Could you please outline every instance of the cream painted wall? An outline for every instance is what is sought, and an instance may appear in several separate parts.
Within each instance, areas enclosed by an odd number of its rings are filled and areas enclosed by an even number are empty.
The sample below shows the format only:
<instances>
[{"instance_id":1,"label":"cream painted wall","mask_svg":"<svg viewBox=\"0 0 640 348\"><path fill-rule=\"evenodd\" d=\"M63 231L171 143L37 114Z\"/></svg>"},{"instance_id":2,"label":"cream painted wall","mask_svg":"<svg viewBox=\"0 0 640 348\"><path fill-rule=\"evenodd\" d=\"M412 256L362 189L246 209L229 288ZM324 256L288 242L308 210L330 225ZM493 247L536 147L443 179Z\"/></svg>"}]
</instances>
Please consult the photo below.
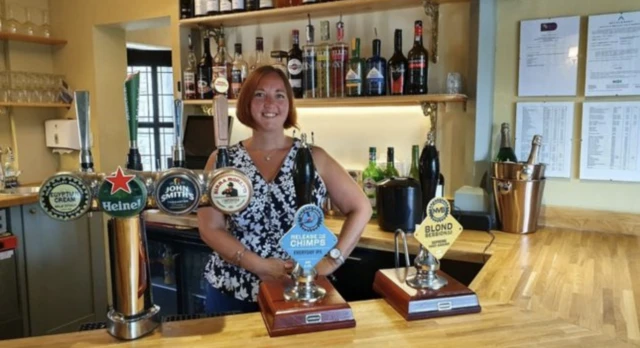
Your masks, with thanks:
<instances>
[{"instance_id":1,"label":"cream painted wall","mask_svg":"<svg viewBox=\"0 0 640 348\"><path fill-rule=\"evenodd\" d=\"M163 27L135 30L128 30L125 34L125 38L127 43L131 43L147 45L169 49L170 49L172 45L171 38L171 30L170 26L163 26Z\"/></svg>"},{"instance_id":2,"label":"cream painted wall","mask_svg":"<svg viewBox=\"0 0 640 348\"><path fill-rule=\"evenodd\" d=\"M498 0L498 9L497 48L495 65L494 128L497 138L501 122L509 122L515 125L515 104L519 101L574 101L576 105L574 123L573 164L571 179L547 179L543 201L544 205L562 206L625 212L640 212L640 204L638 200L640 189L640 183L626 183L579 180L580 133L581 125L582 104L585 100L584 93L587 22L587 15L611 13L626 11L638 11L640 7L638 0L614 0L600 1L566 0L561 1L551 0ZM574 98L517 98L519 23L522 20L572 15L581 15L581 35L578 72L578 96ZM634 97L629 98L600 98L597 100L638 100ZM498 142L494 142L494 154L497 150Z\"/></svg>"},{"instance_id":3,"label":"cream painted wall","mask_svg":"<svg viewBox=\"0 0 640 348\"><path fill-rule=\"evenodd\" d=\"M15 136L17 140L17 149L19 164L19 168L22 172L19 182L26 183L40 182L58 169L58 158L45 145L44 121L55 118L61 115L61 110L38 108L12 108L10 111L15 121ZM53 67L52 52L56 49L49 46L18 42L7 42L5 46L8 52L7 67L14 71L45 73L54 73ZM6 7L11 7L16 18L20 22L25 22L25 8L31 9L33 23L38 25L42 23L42 11L48 8L48 0L6 0ZM8 115L0 115L0 146L12 146L10 123Z\"/></svg>"}]
</instances>

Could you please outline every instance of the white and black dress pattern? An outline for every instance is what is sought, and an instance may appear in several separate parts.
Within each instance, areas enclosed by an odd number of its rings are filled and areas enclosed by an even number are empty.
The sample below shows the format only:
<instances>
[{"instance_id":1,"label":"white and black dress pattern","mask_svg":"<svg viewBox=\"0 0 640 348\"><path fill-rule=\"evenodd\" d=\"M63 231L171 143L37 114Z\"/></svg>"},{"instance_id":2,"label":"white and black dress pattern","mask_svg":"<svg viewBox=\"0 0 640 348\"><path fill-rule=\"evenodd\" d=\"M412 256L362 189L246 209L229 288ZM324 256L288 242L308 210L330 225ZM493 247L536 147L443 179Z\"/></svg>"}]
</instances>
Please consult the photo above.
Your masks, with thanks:
<instances>
[{"instance_id":1,"label":"white and black dress pattern","mask_svg":"<svg viewBox=\"0 0 640 348\"><path fill-rule=\"evenodd\" d=\"M274 180L270 183L266 182L241 143L229 147L230 166L240 169L249 177L253 185L254 193L249 204L245 210L232 214L226 217L227 230L251 251L256 253L264 258L274 257L284 259L290 258L279 245L279 240L292 226L295 213L297 209L294 185L292 175L295 156L302 143L298 139L294 139L293 145ZM240 300L256 302L259 289L259 278L252 273L242 268L228 263L222 259L218 253L213 252L204 270L204 276L213 287ZM327 194L326 186L316 171L314 183L313 196L317 205L322 206Z\"/></svg>"}]
</instances>

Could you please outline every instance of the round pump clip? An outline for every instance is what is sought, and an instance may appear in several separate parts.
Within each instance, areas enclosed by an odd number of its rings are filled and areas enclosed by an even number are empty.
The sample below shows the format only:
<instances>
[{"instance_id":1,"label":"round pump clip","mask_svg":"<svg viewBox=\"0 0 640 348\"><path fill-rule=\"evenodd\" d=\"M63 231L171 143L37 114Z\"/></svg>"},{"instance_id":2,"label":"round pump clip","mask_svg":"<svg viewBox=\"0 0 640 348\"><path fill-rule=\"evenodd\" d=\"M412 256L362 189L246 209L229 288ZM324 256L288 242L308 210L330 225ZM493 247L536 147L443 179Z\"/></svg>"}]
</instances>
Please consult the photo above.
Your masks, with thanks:
<instances>
[{"instance_id":1,"label":"round pump clip","mask_svg":"<svg viewBox=\"0 0 640 348\"><path fill-rule=\"evenodd\" d=\"M242 210L248 206L253 194L253 188L250 180L245 173L238 169L230 167L225 167L215 170L213 173L207 187L207 198L212 206L225 214L232 214Z\"/></svg>"},{"instance_id":2,"label":"round pump clip","mask_svg":"<svg viewBox=\"0 0 640 348\"><path fill-rule=\"evenodd\" d=\"M195 211L199 205L202 194L202 184L197 174L188 169L180 168L171 168L160 175L157 182L154 193L154 198L158 209L167 214L174 215L183 215Z\"/></svg>"}]
</instances>

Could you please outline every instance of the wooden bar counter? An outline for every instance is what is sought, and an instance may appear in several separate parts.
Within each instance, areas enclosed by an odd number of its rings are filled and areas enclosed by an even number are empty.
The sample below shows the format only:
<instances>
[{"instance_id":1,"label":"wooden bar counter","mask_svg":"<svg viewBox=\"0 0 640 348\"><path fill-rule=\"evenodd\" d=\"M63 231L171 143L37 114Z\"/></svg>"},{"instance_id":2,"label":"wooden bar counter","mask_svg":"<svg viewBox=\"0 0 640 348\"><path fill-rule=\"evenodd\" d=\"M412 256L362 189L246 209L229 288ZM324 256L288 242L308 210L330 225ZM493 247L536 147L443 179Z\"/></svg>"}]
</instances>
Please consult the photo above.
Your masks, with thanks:
<instances>
[{"instance_id":1,"label":"wooden bar counter","mask_svg":"<svg viewBox=\"0 0 640 348\"><path fill-rule=\"evenodd\" d=\"M485 259L486 263L470 286L479 296L482 313L407 322L382 299L350 303L357 323L355 328L274 338L270 338L259 313L167 323L150 336L131 342L118 341L102 330L38 337L0 342L0 347L103 347L120 346L143 347L247 347L324 346L329 347L352 346L376 347L381 346L405 347L414 346L470 347L485 346L621 347L640 346L640 237L552 228L543 228L534 234L524 236L494 232L496 240L487 248L492 236L484 232L465 230L445 257L480 262ZM363 247L393 251L393 234L380 231L374 223L367 226L359 245ZM195 217L175 218L151 212L147 221L195 227ZM339 231L341 220L327 219L328 228ZM413 241L410 246L415 250L417 244Z\"/></svg>"}]
</instances>

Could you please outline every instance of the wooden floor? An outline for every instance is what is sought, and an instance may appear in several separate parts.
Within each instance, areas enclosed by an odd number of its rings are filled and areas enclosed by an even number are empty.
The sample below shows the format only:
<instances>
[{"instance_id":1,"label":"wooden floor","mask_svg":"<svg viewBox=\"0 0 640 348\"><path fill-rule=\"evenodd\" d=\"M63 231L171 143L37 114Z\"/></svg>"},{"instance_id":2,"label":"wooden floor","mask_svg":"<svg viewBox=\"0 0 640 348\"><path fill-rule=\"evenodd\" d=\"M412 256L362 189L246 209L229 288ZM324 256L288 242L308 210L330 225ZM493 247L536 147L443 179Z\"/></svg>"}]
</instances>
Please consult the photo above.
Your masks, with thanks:
<instances>
[{"instance_id":1,"label":"wooden floor","mask_svg":"<svg viewBox=\"0 0 640 348\"><path fill-rule=\"evenodd\" d=\"M89 347L112 346L151 347L221 347L246 345L263 347L324 346L329 347L360 346L422 347L432 345L446 347L625 347L640 346L640 241L640 237L550 228L545 228L531 235L524 236L495 232L496 238L483 256L491 237L484 232L464 231L446 257L451 254L463 259L489 259L470 286L478 294L482 308L482 313L442 318L407 322L381 299L351 303L357 324L356 328L276 338L269 338L259 313L165 324L161 330L146 338L132 342L118 342L102 330L0 342L0 347ZM374 225L368 225L361 241L361 246L393 251L393 234L381 231ZM339 221L329 219L326 224L334 231L340 227ZM162 217L155 220L163 223Z\"/></svg>"}]
</instances>

